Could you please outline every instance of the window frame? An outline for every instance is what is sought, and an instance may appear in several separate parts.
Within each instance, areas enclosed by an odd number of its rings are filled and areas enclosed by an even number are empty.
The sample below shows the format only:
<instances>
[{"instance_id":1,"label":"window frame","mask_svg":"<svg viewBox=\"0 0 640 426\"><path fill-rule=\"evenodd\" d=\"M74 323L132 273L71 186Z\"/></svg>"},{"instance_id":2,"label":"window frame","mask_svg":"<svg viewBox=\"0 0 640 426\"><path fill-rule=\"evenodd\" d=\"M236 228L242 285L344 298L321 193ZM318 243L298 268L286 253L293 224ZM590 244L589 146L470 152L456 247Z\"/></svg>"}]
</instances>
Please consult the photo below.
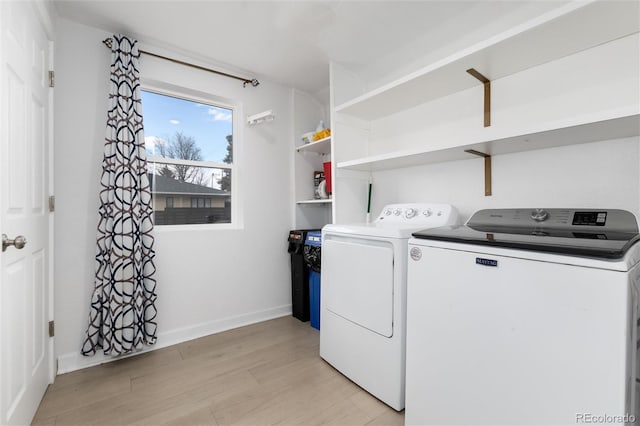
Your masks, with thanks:
<instances>
[{"instance_id":1,"label":"window frame","mask_svg":"<svg viewBox=\"0 0 640 426\"><path fill-rule=\"evenodd\" d=\"M222 162L175 159L157 156L147 156L147 163L175 165L184 165L209 168L225 169L231 171L231 186L230 197L231 223L188 224L160 225L154 223L154 228L161 232L170 231L200 231L204 229L243 229L241 191L238 184L241 171L237 164L242 161L241 149L243 137L240 124L242 115L242 103L201 91L156 80L142 78L140 87L142 91L150 92L160 95L172 97L188 101L227 109L232 111L232 133L233 137L232 154L233 162L229 164ZM143 120L144 125L144 106L142 106Z\"/></svg>"}]
</instances>

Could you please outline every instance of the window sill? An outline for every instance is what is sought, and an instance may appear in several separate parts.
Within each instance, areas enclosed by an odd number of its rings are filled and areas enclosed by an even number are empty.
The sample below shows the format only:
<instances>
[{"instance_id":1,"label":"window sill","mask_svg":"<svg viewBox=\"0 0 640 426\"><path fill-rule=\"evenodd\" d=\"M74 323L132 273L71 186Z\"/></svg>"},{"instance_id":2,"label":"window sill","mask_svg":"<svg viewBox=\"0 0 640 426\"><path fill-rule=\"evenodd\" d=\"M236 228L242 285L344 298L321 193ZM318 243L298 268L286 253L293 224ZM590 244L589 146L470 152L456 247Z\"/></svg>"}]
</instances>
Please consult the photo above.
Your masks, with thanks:
<instances>
[{"instance_id":1,"label":"window sill","mask_svg":"<svg viewBox=\"0 0 640 426\"><path fill-rule=\"evenodd\" d=\"M218 224L194 224L172 225L154 225L154 230L158 233L185 232L220 231L237 230L243 230L244 226L239 224L229 223L220 223Z\"/></svg>"}]
</instances>

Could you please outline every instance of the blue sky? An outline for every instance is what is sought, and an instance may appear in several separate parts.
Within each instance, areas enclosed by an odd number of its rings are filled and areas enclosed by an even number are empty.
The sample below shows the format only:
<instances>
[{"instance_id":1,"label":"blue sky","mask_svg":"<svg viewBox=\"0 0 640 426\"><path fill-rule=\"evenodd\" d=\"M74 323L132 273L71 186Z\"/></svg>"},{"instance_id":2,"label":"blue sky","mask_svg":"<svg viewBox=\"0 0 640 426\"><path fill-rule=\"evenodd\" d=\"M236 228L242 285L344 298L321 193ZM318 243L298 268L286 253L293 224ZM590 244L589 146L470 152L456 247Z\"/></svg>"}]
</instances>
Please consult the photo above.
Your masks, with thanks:
<instances>
[{"instance_id":1,"label":"blue sky","mask_svg":"<svg viewBox=\"0 0 640 426\"><path fill-rule=\"evenodd\" d=\"M232 134L232 110L171 97L150 92L141 91L145 140L149 156L153 154L153 148L158 139L167 140L178 131L187 136L193 137L200 148L204 161L212 161L221 162L225 156L227 143L226 136Z\"/></svg>"}]
</instances>

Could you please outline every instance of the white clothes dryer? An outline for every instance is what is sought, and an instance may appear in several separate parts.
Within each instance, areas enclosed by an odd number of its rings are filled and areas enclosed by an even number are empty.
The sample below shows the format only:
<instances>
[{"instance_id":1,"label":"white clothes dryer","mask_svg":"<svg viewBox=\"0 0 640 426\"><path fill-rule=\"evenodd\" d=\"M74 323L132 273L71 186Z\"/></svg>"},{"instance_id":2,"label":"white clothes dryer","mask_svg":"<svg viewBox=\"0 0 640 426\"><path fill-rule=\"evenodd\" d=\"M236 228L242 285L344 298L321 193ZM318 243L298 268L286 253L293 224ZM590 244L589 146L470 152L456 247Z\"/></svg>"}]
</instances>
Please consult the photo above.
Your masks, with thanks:
<instances>
[{"instance_id":1,"label":"white clothes dryer","mask_svg":"<svg viewBox=\"0 0 640 426\"><path fill-rule=\"evenodd\" d=\"M635 217L627 211L606 209L492 209L479 211L463 226L418 231L409 242L407 336L407 369L405 421L407 425L504 425L637 424L638 331L640 278L640 237Z\"/></svg>"},{"instance_id":2,"label":"white clothes dryer","mask_svg":"<svg viewBox=\"0 0 640 426\"><path fill-rule=\"evenodd\" d=\"M353 381L386 404L397 410L404 409L405 366L406 282L407 242L412 232L427 228L455 224L458 216L455 208L445 204L388 204L372 224L328 225L322 229L321 313L320 324L320 356Z\"/></svg>"}]
</instances>

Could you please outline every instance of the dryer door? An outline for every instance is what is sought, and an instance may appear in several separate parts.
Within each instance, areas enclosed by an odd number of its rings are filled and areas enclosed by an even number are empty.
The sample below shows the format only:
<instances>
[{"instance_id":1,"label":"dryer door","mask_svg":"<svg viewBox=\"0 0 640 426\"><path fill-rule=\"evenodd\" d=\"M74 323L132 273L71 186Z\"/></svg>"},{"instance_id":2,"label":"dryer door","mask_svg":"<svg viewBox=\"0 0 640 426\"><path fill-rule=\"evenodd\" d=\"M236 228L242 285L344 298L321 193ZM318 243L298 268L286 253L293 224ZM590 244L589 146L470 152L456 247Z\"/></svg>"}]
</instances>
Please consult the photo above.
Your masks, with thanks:
<instances>
[{"instance_id":1,"label":"dryer door","mask_svg":"<svg viewBox=\"0 0 640 426\"><path fill-rule=\"evenodd\" d=\"M385 337L391 337L393 333L393 278L394 256L392 244L382 241L350 238L337 240L327 236L323 242L322 253L322 268L321 275L323 298L323 308Z\"/></svg>"}]
</instances>

